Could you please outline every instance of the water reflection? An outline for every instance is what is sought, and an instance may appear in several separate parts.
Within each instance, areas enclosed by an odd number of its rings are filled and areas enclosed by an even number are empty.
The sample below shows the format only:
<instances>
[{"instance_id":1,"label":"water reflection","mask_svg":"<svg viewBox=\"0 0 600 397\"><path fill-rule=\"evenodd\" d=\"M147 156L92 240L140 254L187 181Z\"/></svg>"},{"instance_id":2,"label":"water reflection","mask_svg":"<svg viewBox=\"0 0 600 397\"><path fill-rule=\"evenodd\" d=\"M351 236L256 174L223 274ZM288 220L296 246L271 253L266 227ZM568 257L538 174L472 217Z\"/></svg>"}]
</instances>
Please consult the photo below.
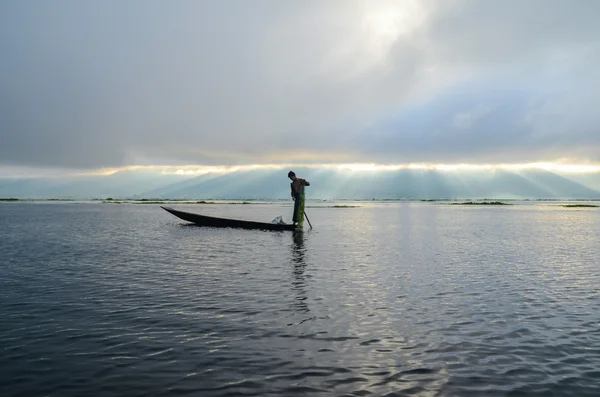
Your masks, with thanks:
<instances>
[{"instance_id":1,"label":"water reflection","mask_svg":"<svg viewBox=\"0 0 600 397\"><path fill-rule=\"evenodd\" d=\"M293 231L293 238L291 246L291 257L293 268L293 274L292 289L296 294L294 301L294 306L302 312L308 312L310 311L307 304L306 283L305 268L306 270L306 253L304 232L301 230Z\"/></svg>"},{"instance_id":2,"label":"water reflection","mask_svg":"<svg viewBox=\"0 0 600 397\"><path fill-rule=\"evenodd\" d=\"M297 230L293 232L292 256L292 260L294 263L294 265L300 267L302 272L303 272L305 265L306 267L305 260L305 238L303 230Z\"/></svg>"}]
</instances>

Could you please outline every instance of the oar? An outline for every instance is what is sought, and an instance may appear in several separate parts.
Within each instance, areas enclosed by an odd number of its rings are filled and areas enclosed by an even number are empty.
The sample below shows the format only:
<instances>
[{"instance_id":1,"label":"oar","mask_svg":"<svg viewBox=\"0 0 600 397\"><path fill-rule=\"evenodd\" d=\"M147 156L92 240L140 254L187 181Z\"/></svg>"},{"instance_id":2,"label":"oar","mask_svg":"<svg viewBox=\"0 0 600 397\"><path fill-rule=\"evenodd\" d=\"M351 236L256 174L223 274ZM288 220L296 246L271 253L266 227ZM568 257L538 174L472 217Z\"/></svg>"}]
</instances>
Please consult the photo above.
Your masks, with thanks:
<instances>
[{"instance_id":1,"label":"oar","mask_svg":"<svg viewBox=\"0 0 600 397\"><path fill-rule=\"evenodd\" d=\"M303 212L305 217L306 217L306 219L308 222L311 229L313 228L311 223L306 213L307 212Z\"/></svg>"}]
</instances>

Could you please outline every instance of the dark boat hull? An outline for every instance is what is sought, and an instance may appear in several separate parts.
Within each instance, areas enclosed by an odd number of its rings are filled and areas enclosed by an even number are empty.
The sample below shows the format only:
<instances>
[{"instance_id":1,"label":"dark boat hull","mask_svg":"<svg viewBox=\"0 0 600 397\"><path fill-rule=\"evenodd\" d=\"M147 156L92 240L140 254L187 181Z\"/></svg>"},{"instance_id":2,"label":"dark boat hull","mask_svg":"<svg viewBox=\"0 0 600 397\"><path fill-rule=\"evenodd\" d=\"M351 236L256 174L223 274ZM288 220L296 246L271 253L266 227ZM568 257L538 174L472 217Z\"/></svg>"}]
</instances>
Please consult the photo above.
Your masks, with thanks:
<instances>
[{"instance_id":1,"label":"dark boat hull","mask_svg":"<svg viewBox=\"0 0 600 397\"><path fill-rule=\"evenodd\" d=\"M236 228L260 230L281 231L294 231L297 227L292 224L280 224L266 223L250 221L230 219L220 218L201 215L177 210L167 207L162 207L164 210L185 221L191 222L199 226L217 227L224 228Z\"/></svg>"}]
</instances>

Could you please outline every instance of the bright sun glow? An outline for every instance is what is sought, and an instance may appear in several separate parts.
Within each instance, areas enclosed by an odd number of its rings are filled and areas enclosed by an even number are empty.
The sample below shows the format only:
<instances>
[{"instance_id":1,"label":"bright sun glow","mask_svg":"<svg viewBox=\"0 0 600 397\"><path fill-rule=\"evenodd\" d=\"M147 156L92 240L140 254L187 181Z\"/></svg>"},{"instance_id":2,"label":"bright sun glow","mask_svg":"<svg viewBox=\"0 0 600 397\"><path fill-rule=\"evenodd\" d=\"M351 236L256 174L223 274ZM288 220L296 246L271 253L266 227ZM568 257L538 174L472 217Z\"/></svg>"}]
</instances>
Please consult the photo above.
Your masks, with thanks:
<instances>
[{"instance_id":1,"label":"bright sun glow","mask_svg":"<svg viewBox=\"0 0 600 397\"><path fill-rule=\"evenodd\" d=\"M365 22L374 39L386 42L392 42L399 36L408 34L420 26L425 21L426 13L422 1L406 0L401 2L395 1L390 1L368 2L365 13Z\"/></svg>"},{"instance_id":2,"label":"bright sun glow","mask_svg":"<svg viewBox=\"0 0 600 397\"><path fill-rule=\"evenodd\" d=\"M184 175L195 176L212 173L227 173L240 171L286 169L301 168L299 167L334 169L342 171L361 172L386 172L406 169L419 170L432 170L452 172L469 171L491 171L500 169L516 171L532 169L536 169L564 173L591 173L600 172L600 164L568 164L541 162L537 163L507 164L440 164L418 163L396 164L357 163L335 164L262 164L231 166L207 166L197 165L175 166L143 166L127 167L119 169L102 170L95 173L107 175L126 170L140 170L157 171L162 174L169 175Z\"/></svg>"},{"instance_id":3,"label":"bright sun glow","mask_svg":"<svg viewBox=\"0 0 600 397\"><path fill-rule=\"evenodd\" d=\"M394 171L404 169L416 169L446 171L488 171L498 169L517 171L531 169L539 169L549 171L567 173L589 173L600 172L600 165L587 165L571 164L549 163L500 164L434 164L420 163L389 165L385 165L358 163L352 164L343 164L334 166L342 170L357 171Z\"/></svg>"},{"instance_id":4,"label":"bright sun glow","mask_svg":"<svg viewBox=\"0 0 600 397\"><path fill-rule=\"evenodd\" d=\"M444 172L457 172L507 170L516 172L536 169L565 174L600 173L600 164L576 164L540 162L532 163L506 164L444 164L422 163L388 164L364 163L334 163L322 164L315 163L303 164L299 163L289 164L280 164L224 165L190 165L168 166L134 166L115 168L106 168L94 170L60 170L21 168L10 167L0 168L0 177L11 178L54 177L77 176L106 176L125 171L143 171L166 175L188 176L192 177L207 174L223 174L241 171L264 170L279 170L286 171L300 168L323 169L332 169L344 172L389 172L401 170L434 170Z\"/></svg>"},{"instance_id":5,"label":"bright sun glow","mask_svg":"<svg viewBox=\"0 0 600 397\"><path fill-rule=\"evenodd\" d=\"M399 38L408 37L416 33L425 23L428 17L429 13L422 0L410 0L398 1L381 0L377 1L364 1L362 9L362 22L358 27L361 34L357 40L351 41L352 45L348 47L342 46L340 47L352 55L363 54L357 59L353 57L352 64L345 64L345 68L358 64L363 66L357 70L368 69L381 66L387 59L392 48L397 42Z\"/></svg>"}]
</instances>

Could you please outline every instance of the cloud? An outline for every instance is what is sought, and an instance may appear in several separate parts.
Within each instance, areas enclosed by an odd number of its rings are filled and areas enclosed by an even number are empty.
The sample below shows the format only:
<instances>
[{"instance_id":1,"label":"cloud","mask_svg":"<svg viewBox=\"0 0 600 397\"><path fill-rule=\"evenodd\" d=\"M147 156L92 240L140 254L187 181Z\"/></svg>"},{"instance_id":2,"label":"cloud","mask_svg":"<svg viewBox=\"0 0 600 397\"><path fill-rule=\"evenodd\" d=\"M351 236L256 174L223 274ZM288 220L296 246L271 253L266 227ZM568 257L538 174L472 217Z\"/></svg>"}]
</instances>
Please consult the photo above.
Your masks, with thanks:
<instances>
[{"instance_id":1,"label":"cloud","mask_svg":"<svg viewBox=\"0 0 600 397\"><path fill-rule=\"evenodd\" d=\"M599 99L600 26L594 20L600 9L596 1L436 1L309 1L297 2L175 1L82 1L59 0L31 7L17 0L0 3L0 51L3 69L0 79L0 164L15 166L91 168L157 164L243 164L289 162L532 162L569 158L579 161L600 161L597 103Z\"/></svg>"},{"instance_id":2,"label":"cloud","mask_svg":"<svg viewBox=\"0 0 600 397\"><path fill-rule=\"evenodd\" d=\"M470 110L465 111L455 115L453 121L453 125L456 129L461 130L467 130L473 127L476 122L487 115L493 110L491 106L486 106L480 105L475 108Z\"/></svg>"}]
</instances>

